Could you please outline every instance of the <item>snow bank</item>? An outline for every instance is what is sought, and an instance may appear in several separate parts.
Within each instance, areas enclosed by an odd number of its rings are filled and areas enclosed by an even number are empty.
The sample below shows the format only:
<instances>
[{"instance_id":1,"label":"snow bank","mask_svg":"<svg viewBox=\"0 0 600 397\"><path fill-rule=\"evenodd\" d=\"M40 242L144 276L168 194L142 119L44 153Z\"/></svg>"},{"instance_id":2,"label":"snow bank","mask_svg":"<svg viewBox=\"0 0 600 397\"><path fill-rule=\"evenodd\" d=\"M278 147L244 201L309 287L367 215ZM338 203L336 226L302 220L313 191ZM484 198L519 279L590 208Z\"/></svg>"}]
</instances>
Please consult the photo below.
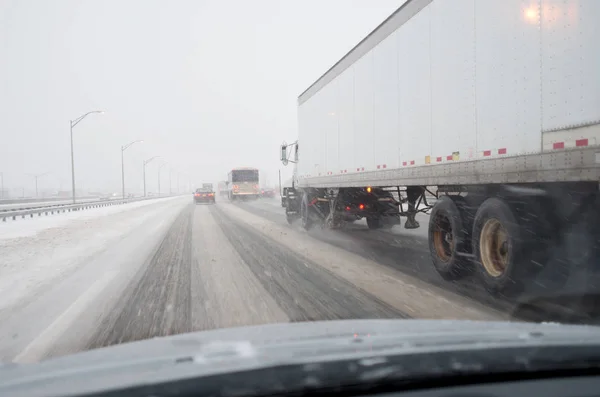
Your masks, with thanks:
<instances>
[{"instance_id":1,"label":"snow bank","mask_svg":"<svg viewBox=\"0 0 600 397\"><path fill-rule=\"evenodd\" d=\"M159 202L181 199L179 197L166 198L153 200L139 201L126 204L86 209L80 211L59 213L47 216L43 214L39 216L20 218L14 221L7 219L6 222L0 222L0 240L8 238L14 238L32 236L44 230L63 226L67 225L71 222L79 220L87 220L119 213L142 207L150 206Z\"/></svg>"},{"instance_id":2,"label":"snow bank","mask_svg":"<svg viewBox=\"0 0 600 397\"><path fill-rule=\"evenodd\" d=\"M51 284L71 273L80 266L90 261L99 253L121 239L145 221L153 217L160 218L165 212L173 213L172 207L182 208L192 201L187 197L171 198L145 201L110 207L105 207L45 218L17 221L0 225L0 311L20 302L25 302L34 297L36 293L42 286Z\"/></svg>"}]
</instances>

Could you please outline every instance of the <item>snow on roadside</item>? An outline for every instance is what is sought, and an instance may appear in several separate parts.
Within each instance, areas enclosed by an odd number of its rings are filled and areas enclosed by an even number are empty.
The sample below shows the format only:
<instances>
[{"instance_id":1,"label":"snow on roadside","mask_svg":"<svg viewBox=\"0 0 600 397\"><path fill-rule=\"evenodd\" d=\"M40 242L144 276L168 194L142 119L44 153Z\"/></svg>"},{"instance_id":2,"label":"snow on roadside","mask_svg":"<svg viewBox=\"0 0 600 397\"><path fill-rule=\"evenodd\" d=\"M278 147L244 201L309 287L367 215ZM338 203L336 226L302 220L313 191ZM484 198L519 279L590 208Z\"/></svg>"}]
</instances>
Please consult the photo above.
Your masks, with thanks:
<instances>
[{"instance_id":1,"label":"snow on roadside","mask_svg":"<svg viewBox=\"0 0 600 397\"><path fill-rule=\"evenodd\" d=\"M126 204L86 209L79 211L56 214L45 216L45 215L22 218L12 221L0 222L0 239L13 238L32 236L43 230L64 226L74 221L83 219L87 220L132 210L137 208L149 206L161 202L178 199L181 197L172 197L153 200L138 201Z\"/></svg>"},{"instance_id":2,"label":"snow on roadside","mask_svg":"<svg viewBox=\"0 0 600 397\"><path fill-rule=\"evenodd\" d=\"M72 272L144 222L153 217L161 217L165 210L175 207L182 208L190 203L189 197L178 197L166 199L153 200L66 214L63 220L62 216L48 217L52 222L45 223L43 228L38 226L41 219L36 219L0 226L0 230L7 226L15 229L11 232L4 232L0 241L0 311L34 296L43 286L52 284ZM28 223L29 227L22 226Z\"/></svg>"}]
</instances>

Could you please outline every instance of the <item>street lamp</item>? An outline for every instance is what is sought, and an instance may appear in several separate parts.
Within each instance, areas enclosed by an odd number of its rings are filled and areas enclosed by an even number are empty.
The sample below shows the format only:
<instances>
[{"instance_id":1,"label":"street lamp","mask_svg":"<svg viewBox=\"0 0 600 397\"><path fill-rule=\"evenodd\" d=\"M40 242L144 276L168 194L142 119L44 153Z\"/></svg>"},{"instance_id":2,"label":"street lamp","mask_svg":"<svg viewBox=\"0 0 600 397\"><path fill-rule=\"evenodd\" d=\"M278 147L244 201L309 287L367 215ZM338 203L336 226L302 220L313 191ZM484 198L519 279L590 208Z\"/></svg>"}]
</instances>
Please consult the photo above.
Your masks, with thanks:
<instances>
[{"instance_id":1,"label":"street lamp","mask_svg":"<svg viewBox=\"0 0 600 397\"><path fill-rule=\"evenodd\" d=\"M160 158L160 156L155 156L143 162L143 179L144 193L144 197L146 197L146 174L145 169L146 171L146 165L152 161L157 158Z\"/></svg>"},{"instance_id":2,"label":"street lamp","mask_svg":"<svg viewBox=\"0 0 600 397\"><path fill-rule=\"evenodd\" d=\"M105 112L100 110L94 110L96 111L91 111L84 114L73 120L70 120L70 137L71 151L72 185L72 200L74 204L76 202L75 181L74 161L73 138L73 128L86 117L91 114L96 113L101 114Z\"/></svg>"},{"instance_id":3,"label":"street lamp","mask_svg":"<svg viewBox=\"0 0 600 397\"><path fill-rule=\"evenodd\" d=\"M28 174L31 176L35 178L35 196L37 199L38 195L38 178L49 174L48 171L47 173L39 174Z\"/></svg>"},{"instance_id":4,"label":"street lamp","mask_svg":"<svg viewBox=\"0 0 600 397\"><path fill-rule=\"evenodd\" d=\"M124 170L124 151L136 143L143 143L143 140L136 140L134 141L129 143L129 144L122 146L121 147L122 173L122 199L125 199L125 191Z\"/></svg>"},{"instance_id":5,"label":"street lamp","mask_svg":"<svg viewBox=\"0 0 600 397\"><path fill-rule=\"evenodd\" d=\"M160 172L161 168L168 164L166 161L165 163L161 164L158 168L158 195L160 196L161 191L160 186Z\"/></svg>"}]
</instances>

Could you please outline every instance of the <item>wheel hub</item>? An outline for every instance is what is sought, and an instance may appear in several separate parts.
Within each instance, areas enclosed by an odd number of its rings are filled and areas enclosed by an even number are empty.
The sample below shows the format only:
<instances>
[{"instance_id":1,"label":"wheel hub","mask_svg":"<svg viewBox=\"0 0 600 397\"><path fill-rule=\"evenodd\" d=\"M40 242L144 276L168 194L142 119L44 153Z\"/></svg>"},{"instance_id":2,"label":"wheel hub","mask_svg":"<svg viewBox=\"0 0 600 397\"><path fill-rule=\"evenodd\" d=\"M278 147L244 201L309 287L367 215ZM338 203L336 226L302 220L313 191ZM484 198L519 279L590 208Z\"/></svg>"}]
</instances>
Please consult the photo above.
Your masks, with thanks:
<instances>
[{"instance_id":1,"label":"wheel hub","mask_svg":"<svg viewBox=\"0 0 600 397\"><path fill-rule=\"evenodd\" d=\"M485 223L481 231L480 240L480 250L481 262L487 273L493 277L501 277L505 272L508 264L509 250L510 244L507 232L500 221L496 219L488 219Z\"/></svg>"},{"instance_id":2,"label":"wheel hub","mask_svg":"<svg viewBox=\"0 0 600 397\"><path fill-rule=\"evenodd\" d=\"M442 261L446 263L450 261L453 255L454 251L453 237L454 235L449 219L443 215L439 215L435 221L433 233L433 241L436 254Z\"/></svg>"}]
</instances>

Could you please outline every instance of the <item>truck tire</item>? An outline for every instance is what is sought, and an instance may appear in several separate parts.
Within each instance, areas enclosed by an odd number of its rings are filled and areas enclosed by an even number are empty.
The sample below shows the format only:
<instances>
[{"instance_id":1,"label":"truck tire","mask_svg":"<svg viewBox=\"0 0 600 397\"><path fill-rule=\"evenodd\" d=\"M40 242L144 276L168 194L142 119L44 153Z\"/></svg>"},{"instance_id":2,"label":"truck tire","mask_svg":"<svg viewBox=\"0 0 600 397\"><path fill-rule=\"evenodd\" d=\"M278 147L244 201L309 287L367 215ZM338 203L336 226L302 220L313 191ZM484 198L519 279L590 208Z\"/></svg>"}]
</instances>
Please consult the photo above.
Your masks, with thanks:
<instances>
[{"instance_id":1,"label":"truck tire","mask_svg":"<svg viewBox=\"0 0 600 397\"><path fill-rule=\"evenodd\" d=\"M444 196L438 200L431 213L429 222L428 233L428 241L430 254L435 268L442 278L449 280L456 280L462 278L472 270L469 261L463 256L459 255L460 252L464 252L466 241L466 234L463 222L463 216L456 203L461 199Z\"/></svg>"},{"instance_id":2,"label":"truck tire","mask_svg":"<svg viewBox=\"0 0 600 397\"><path fill-rule=\"evenodd\" d=\"M520 224L513 208L502 199L496 198L489 198L478 208L473 225L472 242L475 259L479 275L488 291L494 294L502 293L508 295L514 295L522 290L523 282L532 271L532 263L527 257L527 241L523 241L522 225Z\"/></svg>"},{"instance_id":3,"label":"truck tire","mask_svg":"<svg viewBox=\"0 0 600 397\"><path fill-rule=\"evenodd\" d=\"M286 220L288 224L292 225L296 218L295 216L287 212L286 213Z\"/></svg>"},{"instance_id":4,"label":"truck tire","mask_svg":"<svg viewBox=\"0 0 600 397\"><path fill-rule=\"evenodd\" d=\"M373 230L382 228L383 227L381 219L382 218L369 216L367 217L366 218L367 224L369 229Z\"/></svg>"},{"instance_id":5,"label":"truck tire","mask_svg":"<svg viewBox=\"0 0 600 397\"><path fill-rule=\"evenodd\" d=\"M384 222L381 227L384 229L391 229L393 228L394 224L390 223L386 223Z\"/></svg>"},{"instance_id":6,"label":"truck tire","mask_svg":"<svg viewBox=\"0 0 600 397\"><path fill-rule=\"evenodd\" d=\"M312 228L313 224L313 220L310 214L309 201L308 196L305 192L302 197L301 208L301 215L302 227L307 231Z\"/></svg>"}]
</instances>

